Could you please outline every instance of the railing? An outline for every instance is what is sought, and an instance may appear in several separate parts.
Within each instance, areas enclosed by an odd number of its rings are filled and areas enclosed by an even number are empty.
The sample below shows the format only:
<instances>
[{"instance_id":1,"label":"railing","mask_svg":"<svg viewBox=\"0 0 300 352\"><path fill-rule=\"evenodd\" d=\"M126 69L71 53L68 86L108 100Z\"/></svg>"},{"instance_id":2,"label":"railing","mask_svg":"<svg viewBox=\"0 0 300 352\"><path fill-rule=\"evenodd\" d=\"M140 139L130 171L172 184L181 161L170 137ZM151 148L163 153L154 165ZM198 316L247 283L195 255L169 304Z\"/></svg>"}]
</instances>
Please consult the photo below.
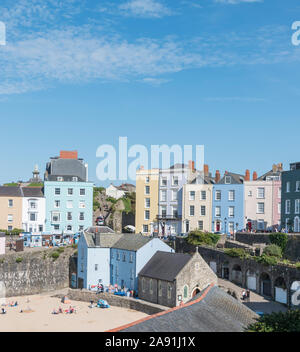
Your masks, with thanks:
<instances>
[{"instance_id":1,"label":"railing","mask_svg":"<svg viewBox=\"0 0 300 352\"><path fill-rule=\"evenodd\" d=\"M157 215L157 220L181 220L182 218L182 216L177 214L175 215L169 215L163 214L161 215Z\"/></svg>"}]
</instances>

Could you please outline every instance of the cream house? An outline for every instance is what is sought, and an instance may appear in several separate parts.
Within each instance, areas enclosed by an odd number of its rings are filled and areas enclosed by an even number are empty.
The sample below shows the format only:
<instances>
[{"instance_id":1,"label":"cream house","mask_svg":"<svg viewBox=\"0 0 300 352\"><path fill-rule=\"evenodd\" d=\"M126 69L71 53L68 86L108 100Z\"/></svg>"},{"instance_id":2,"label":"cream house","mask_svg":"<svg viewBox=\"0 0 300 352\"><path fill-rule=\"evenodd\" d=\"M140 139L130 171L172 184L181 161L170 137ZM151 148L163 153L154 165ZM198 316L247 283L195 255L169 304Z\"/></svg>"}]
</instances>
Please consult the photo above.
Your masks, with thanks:
<instances>
[{"instance_id":1,"label":"cream house","mask_svg":"<svg viewBox=\"0 0 300 352\"><path fill-rule=\"evenodd\" d=\"M136 232L145 234L150 235L157 231L158 226L157 223L158 208L159 182L159 169L143 170L145 169L141 168L136 172Z\"/></svg>"},{"instance_id":2,"label":"cream house","mask_svg":"<svg viewBox=\"0 0 300 352\"><path fill-rule=\"evenodd\" d=\"M280 212L281 210L280 205L281 201L280 197L281 187L281 180L282 164L273 165L273 169L258 179L255 171L253 174L253 180L244 182L244 195L245 203L244 207L245 215L245 227L249 230L255 230L257 231L271 229L273 229L279 226Z\"/></svg>"},{"instance_id":3,"label":"cream house","mask_svg":"<svg viewBox=\"0 0 300 352\"><path fill-rule=\"evenodd\" d=\"M182 209L183 213L182 224L183 233L187 233L194 230L208 231L209 233L212 229L212 200L213 188L214 180L209 176L197 176L193 181L183 186L183 194Z\"/></svg>"},{"instance_id":4,"label":"cream house","mask_svg":"<svg viewBox=\"0 0 300 352\"><path fill-rule=\"evenodd\" d=\"M21 187L7 186L1 186L0 189L0 229L9 231L15 229L22 229L22 199L23 195Z\"/></svg>"}]
</instances>

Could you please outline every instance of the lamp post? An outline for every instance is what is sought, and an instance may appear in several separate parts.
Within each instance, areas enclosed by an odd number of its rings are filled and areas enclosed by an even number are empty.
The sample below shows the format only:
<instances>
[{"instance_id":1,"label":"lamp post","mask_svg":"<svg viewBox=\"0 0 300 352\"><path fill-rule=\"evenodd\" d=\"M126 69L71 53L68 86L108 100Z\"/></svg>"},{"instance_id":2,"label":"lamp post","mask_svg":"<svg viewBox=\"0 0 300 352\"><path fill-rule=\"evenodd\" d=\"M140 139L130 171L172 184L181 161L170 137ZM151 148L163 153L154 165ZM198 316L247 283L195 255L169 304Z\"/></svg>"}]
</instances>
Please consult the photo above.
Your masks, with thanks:
<instances>
[{"instance_id":1,"label":"lamp post","mask_svg":"<svg viewBox=\"0 0 300 352\"><path fill-rule=\"evenodd\" d=\"M212 224L213 232L215 232L215 221L212 221Z\"/></svg>"},{"instance_id":2,"label":"lamp post","mask_svg":"<svg viewBox=\"0 0 300 352\"><path fill-rule=\"evenodd\" d=\"M224 220L225 228L225 234L227 234L227 220L226 216Z\"/></svg>"}]
</instances>

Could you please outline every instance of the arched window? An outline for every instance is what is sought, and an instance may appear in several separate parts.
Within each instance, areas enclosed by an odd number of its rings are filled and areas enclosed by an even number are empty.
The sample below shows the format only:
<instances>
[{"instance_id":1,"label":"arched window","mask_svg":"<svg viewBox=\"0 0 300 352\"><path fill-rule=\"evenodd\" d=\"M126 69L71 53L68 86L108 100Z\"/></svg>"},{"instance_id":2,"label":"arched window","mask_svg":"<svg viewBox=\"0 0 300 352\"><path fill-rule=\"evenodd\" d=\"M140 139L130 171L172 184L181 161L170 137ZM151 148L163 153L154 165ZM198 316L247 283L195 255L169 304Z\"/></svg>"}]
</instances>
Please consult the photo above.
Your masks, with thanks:
<instances>
[{"instance_id":1,"label":"arched window","mask_svg":"<svg viewBox=\"0 0 300 352\"><path fill-rule=\"evenodd\" d=\"M185 286L184 289L184 297L185 299L188 298L188 286Z\"/></svg>"}]
</instances>

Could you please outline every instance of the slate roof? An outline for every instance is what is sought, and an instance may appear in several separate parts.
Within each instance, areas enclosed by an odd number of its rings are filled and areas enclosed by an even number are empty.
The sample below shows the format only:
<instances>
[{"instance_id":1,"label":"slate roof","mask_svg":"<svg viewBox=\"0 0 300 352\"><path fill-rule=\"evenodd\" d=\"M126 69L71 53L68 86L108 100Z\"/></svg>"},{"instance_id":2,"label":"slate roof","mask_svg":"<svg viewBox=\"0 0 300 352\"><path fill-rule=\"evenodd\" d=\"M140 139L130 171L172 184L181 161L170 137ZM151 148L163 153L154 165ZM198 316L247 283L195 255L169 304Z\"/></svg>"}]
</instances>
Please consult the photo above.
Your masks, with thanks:
<instances>
[{"instance_id":1,"label":"slate roof","mask_svg":"<svg viewBox=\"0 0 300 352\"><path fill-rule=\"evenodd\" d=\"M140 272L138 275L165 281L173 282L178 274L185 266L190 260L192 256L188 254L174 253L170 253L166 252L158 251L150 260Z\"/></svg>"},{"instance_id":2,"label":"slate roof","mask_svg":"<svg viewBox=\"0 0 300 352\"><path fill-rule=\"evenodd\" d=\"M263 180L265 181L267 177L280 177L281 175L281 171L275 171L275 172L272 170L269 171L263 175L258 178L258 180Z\"/></svg>"},{"instance_id":3,"label":"slate roof","mask_svg":"<svg viewBox=\"0 0 300 352\"><path fill-rule=\"evenodd\" d=\"M210 176L204 176L204 177L199 175L193 179L190 183L191 184L214 184L215 182L214 178Z\"/></svg>"},{"instance_id":4,"label":"slate roof","mask_svg":"<svg viewBox=\"0 0 300 352\"><path fill-rule=\"evenodd\" d=\"M218 287L216 286L210 287L198 295L190 302L184 306L169 310L120 328L113 331L126 332L158 332L162 333L175 332L243 332L246 327L253 323L258 316L248 308Z\"/></svg>"},{"instance_id":5,"label":"slate roof","mask_svg":"<svg viewBox=\"0 0 300 352\"><path fill-rule=\"evenodd\" d=\"M48 174L49 175L45 177L45 179L50 180L50 175L55 176L67 176L65 177L71 176L78 177L82 180L86 181L87 172L83 160L81 159L75 160L77 159L68 159L52 158L47 164L46 171L47 169Z\"/></svg>"},{"instance_id":6,"label":"slate roof","mask_svg":"<svg viewBox=\"0 0 300 352\"><path fill-rule=\"evenodd\" d=\"M85 240L89 248L90 247L94 247L123 249L124 250L136 251L152 240L152 238L140 235L132 234L126 234L104 233L95 233L89 232L89 228L84 234Z\"/></svg>"},{"instance_id":7,"label":"slate roof","mask_svg":"<svg viewBox=\"0 0 300 352\"><path fill-rule=\"evenodd\" d=\"M226 176L230 176L232 177L232 181L231 184L243 184L244 182L245 175L238 174L230 172L227 172L220 180L218 183L219 184L225 184L225 178Z\"/></svg>"},{"instance_id":8,"label":"slate roof","mask_svg":"<svg viewBox=\"0 0 300 352\"><path fill-rule=\"evenodd\" d=\"M0 197L23 197L23 195L21 187L17 186L0 186Z\"/></svg>"},{"instance_id":9,"label":"slate roof","mask_svg":"<svg viewBox=\"0 0 300 352\"><path fill-rule=\"evenodd\" d=\"M86 232L91 233L115 233L110 227L106 226L92 226L94 227L89 227L86 231Z\"/></svg>"},{"instance_id":10,"label":"slate roof","mask_svg":"<svg viewBox=\"0 0 300 352\"><path fill-rule=\"evenodd\" d=\"M22 189L24 197L33 197L35 198L44 197L43 188L39 187L23 187Z\"/></svg>"}]
</instances>

